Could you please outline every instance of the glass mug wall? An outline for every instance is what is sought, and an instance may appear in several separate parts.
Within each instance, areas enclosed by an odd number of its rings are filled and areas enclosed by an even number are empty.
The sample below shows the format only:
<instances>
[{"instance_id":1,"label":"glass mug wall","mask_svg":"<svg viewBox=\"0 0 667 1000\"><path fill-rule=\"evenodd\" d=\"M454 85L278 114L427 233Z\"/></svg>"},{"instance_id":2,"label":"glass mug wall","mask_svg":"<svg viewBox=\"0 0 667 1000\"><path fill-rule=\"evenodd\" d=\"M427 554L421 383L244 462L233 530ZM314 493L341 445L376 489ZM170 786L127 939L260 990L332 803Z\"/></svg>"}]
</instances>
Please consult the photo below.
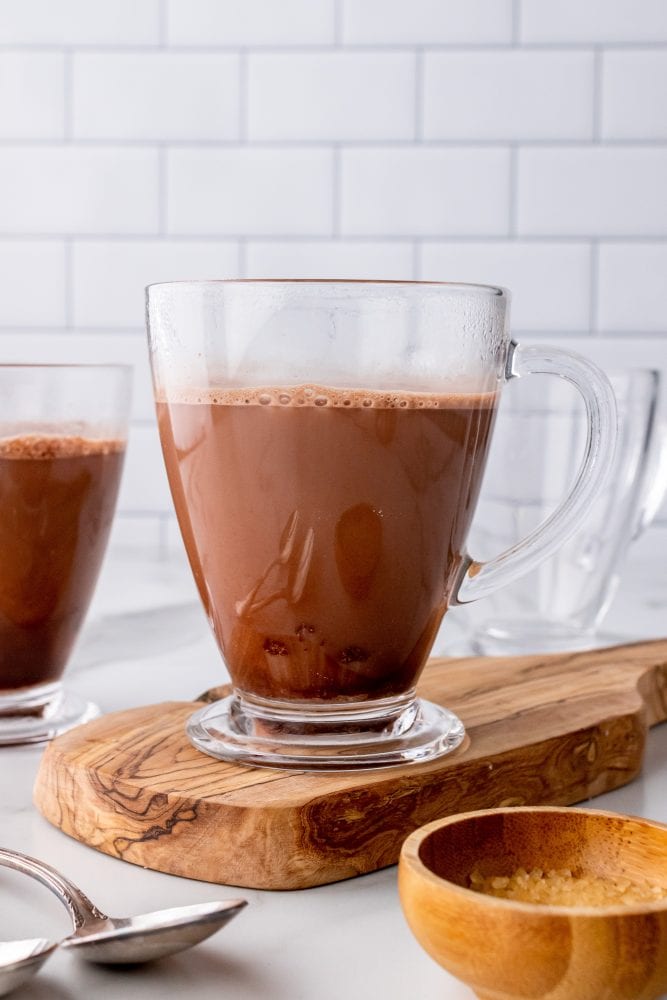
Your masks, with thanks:
<instances>
[{"instance_id":1,"label":"glass mug wall","mask_svg":"<svg viewBox=\"0 0 667 1000\"><path fill-rule=\"evenodd\" d=\"M147 302L151 358L162 448L180 527L197 586L233 683L233 696L198 712L188 724L189 736L197 747L220 758L277 766L341 768L426 760L460 744L464 727L452 712L416 698L414 689L448 606L481 597L533 565L560 544L594 494L613 449L615 421L613 395L605 377L592 364L561 351L519 348L510 341L507 291L494 287L427 283L278 281L181 282L149 286ZM580 477L552 519L511 551L483 564L467 556L466 539L478 497L501 387L508 377L544 371L569 379L581 390L588 412L588 445Z\"/></svg>"},{"instance_id":2,"label":"glass mug wall","mask_svg":"<svg viewBox=\"0 0 667 1000\"><path fill-rule=\"evenodd\" d=\"M618 441L605 486L582 518L570 539L536 569L492 596L484 605L485 617L474 629L473 646L476 651L494 655L586 648L596 644L596 634L616 592L625 555L632 540L649 524L667 488L667 453L664 428L656 420L661 373L647 368L608 372L616 396L618 415ZM516 541L548 516L574 478L586 442L580 402L570 387L554 380L537 380L512 387L503 400L471 539L479 551L493 552Z\"/></svg>"},{"instance_id":3,"label":"glass mug wall","mask_svg":"<svg viewBox=\"0 0 667 1000\"><path fill-rule=\"evenodd\" d=\"M132 371L124 366L0 365L0 745L44 741L98 713L95 706L62 688L61 679L93 593L112 522L125 451Z\"/></svg>"}]
</instances>

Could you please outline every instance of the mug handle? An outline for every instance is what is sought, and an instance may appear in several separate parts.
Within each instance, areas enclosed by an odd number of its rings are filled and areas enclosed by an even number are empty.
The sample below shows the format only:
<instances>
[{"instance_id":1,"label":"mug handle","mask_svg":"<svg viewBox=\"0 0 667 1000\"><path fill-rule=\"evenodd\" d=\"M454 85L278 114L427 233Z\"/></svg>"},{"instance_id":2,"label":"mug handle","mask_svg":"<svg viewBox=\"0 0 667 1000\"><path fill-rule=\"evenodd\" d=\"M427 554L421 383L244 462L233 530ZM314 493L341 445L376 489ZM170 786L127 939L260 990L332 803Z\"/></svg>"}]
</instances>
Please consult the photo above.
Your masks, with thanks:
<instances>
[{"instance_id":1,"label":"mug handle","mask_svg":"<svg viewBox=\"0 0 667 1000\"><path fill-rule=\"evenodd\" d=\"M546 520L523 539L490 561L482 562L466 557L450 606L463 605L484 597L529 571L559 548L575 531L580 520L602 486L611 466L615 448L617 423L615 396L608 378L596 365L576 353L560 349L540 346L521 347L513 340L510 345L505 372L505 381L531 374L553 374L566 380L576 387L583 398L588 419L588 434L583 458L577 476L570 492L557 508Z\"/></svg>"}]
</instances>

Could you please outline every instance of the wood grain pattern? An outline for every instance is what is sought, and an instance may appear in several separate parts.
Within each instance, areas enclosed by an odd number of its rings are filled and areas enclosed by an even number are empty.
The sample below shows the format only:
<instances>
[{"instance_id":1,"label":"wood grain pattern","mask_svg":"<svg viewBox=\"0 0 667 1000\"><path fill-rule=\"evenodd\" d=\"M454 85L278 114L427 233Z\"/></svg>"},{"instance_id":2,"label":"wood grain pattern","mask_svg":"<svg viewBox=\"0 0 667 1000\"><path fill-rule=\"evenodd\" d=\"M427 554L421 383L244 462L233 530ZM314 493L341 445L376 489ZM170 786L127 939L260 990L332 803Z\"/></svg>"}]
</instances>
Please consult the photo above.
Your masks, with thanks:
<instances>
[{"instance_id":1,"label":"wood grain pattern","mask_svg":"<svg viewBox=\"0 0 667 1000\"><path fill-rule=\"evenodd\" d=\"M419 694L458 712L470 736L464 747L436 762L375 771L314 773L263 769L216 761L191 747L183 726L198 703L168 703L114 713L57 738L45 751L35 787L35 803L44 816L67 834L103 852L152 869L213 882L268 889L304 888L348 878L396 863L402 841L411 831L435 818L469 810L505 805L571 804L626 784L640 772L648 727L667 718L667 640L566 655L434 660L425 669Z\"/></svg>"}]
</instances>

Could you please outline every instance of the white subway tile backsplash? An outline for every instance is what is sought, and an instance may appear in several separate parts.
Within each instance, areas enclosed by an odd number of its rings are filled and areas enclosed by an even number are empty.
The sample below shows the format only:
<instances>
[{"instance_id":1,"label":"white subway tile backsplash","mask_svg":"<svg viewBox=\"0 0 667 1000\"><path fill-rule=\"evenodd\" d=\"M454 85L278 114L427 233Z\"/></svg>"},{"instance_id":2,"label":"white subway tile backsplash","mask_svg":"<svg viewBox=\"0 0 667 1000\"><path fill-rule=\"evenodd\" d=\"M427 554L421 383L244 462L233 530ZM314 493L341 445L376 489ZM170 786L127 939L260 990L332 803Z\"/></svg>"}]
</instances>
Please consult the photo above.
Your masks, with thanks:
<instances>
[{"instance_id":1,"label":"white subway tile backsplash","mask_svg":"<svg viewBox=\"0 0 667 1000\"><path fill-rule=\"evenodd\" d=\"M412 53L339 51L330 53L258 53L248 56L248 135L251 140L349 140L412 139L415 131L415 57Z\"/></svg>"},{"instance_id":2,"label":"white subway tile backsplash","mask_svg":"<svg viewBox=\"0 0 667 1000\"><path fill-rule=\"evenodd\" d=\"M176 529L157 439L143 316L145 283L185 278L248 277L440 279L504 284L513 291L512 326L524 343L534 338L593 350L606 366L655 364L667 370L664 276L667 269L667 0L309 0L0 0L0 361L128 361L135 370L133 438L123 488L117 544L169 547Z\"/></svg>"},{"instance_id":3,"label":"white subway tile backsplash","mask_svg":"<svg viewBox=\"0 0 667 1000\"><path fill-rule=\"evenodd\" d=\"M156 424L133 426L130 431L124 471L118 502L118 512L123 513L171 513L173 507L159 442L159 437Z\"/></svg>"},{"instance_id":4,"label":"white subway tile backsplash","mask_svg":"<svg viewBox=\"0 0 667 1000\"><path fill-rule=\"evenodd\" d=\"M587 246L575 243L545 244L519 241L507 242L498 241L486 243L469 242L463 243L425 243L421 250L421 265L419 277L423 279L498 284L509 288L512 294L511 311L512 327L517 330L564 330L582 331L588 329L590 308L590 251Z\"/></svg>"},{"instance_id":5,"label":"white subway tile backsplash","mask_svg":"<svg viewBox=\"0 0 667 1000\"><path fill-rule=\"evenodd\" d=\"M522 42L619 43L667 41L667 4L662 0L559 0L555 3L548 0L520 0L521 28L520 36Z\"/></svg>"},{"instance_id":6,"label":"white subway tile backsplash","mask_svg":"<svg viewBox=\"0 0 667 1000\"><path fill-rule=\"evenodd\" d=\"M65 59L61 53L49 52L6 52L0 52L0 138L21 139L39 138L44 139L63 138L65 117L64 71Z\"/></svg>"},{"instance_id":7,"label":"white subway tile backsplash","mask_svg":"<svg viewBox=\"0 0 667 1000\"><path fill-rule=\"evenodd\" d=\"M593 52L541 51L515 50L503 52L426 52L424 67L424 136L429 139L584 139L592 137L594 61Z\"/></svg>"},{"instance_id":8,"label":"white subway tile backsplash","mask_svg":"<svg viewBox=\"0 0 667 1000\"><path fill-rule=\"evenodd\" d=\"M322 235L331 233L333 206L332 178L333 172L332 154L326 149L273 149L236 147L228 149L171 149L168 162L168 227L170 233L236 235L271 235L275 234Z\"/></svg>"},{"instance_id":9,"label":"white subway tile backsplash","mask_svg":"<svg viewBox=\"0 0 667 1000\"><path fill-rule=\"evenodd\" d=\"M155 150L77 147L71 145L4 147L0 156L0 233L148 233L158 231L158 158Z\"/></svg>"},{"instance_id":10,"label":"white subway tile backsplash","mask_svg":"<svg viewBox=\"0 0 667 1000\"><path fill-rule=\"evenodd\" d=\"M418 45L472 43L507 43L512 38L512 0L412 0L408 3L404 0L341 0L343 7L343 39L345 43Z\"/></svg>"},{"instance_id":11,"label":"white subway tile backsplash","mask_svg":"<svg viewBox=\"0 0 667 1000\"><path fill-rule=\"evenodd\" d=\"M238 277L238 248L235 243L214 241L168 241L164 240L102 241L81 240L73 244L73 303L74 325L85 327L144 327L144 290L146 285L153 282L192 279Z\"/></svg>"},{"instance_id":12,"label":"white subway tile backsplash","mask_svg":"<svg viewBox=\"0 0 667 1000\"><path fill-rule=\"evenodd\" d=\"M65 248L62 242L54 241L0 240L0 326L62 326L65 322Z\"/></svg>"},{"instance_id":13,"label":"white subway tile backsplash","mask_svg":"<svg viewBox=\"0 0 667 1000\"><path fill-rule=\"evenodd\" d=\"M77 138L160 140L218 140L239 138L239 55L223 53L114 53L79 53L73 59L73 134Z\"/></svg>"},{"instance_id":14,"label":"white subway tile backsplash","mask_svg":"<svg viewBox=\"0 0 667 1000\"><path fill-rule=\"evenodd\" d=\"M334 41L334 0L281 0L278 5L275 0L166 0L167 10L168 40L171 45L199 45L244 46L326 44Z\"/></svg>"},{"instance_id":15,"label":"white subway tile backsplash","mask_svg":"<svg viewBox=\"0 0 667 1000\"><path fill-rule=\"evenodd\" d=\"M37 0L0 0L0 40L3 45L17 44L34 45L146 45L157 44L159 37L159 0Z\"/></svg>"},{"instance_id":16,"label":"white subway tile backsplash","mask_svg":"<svg viewBox=\"0 0 667 1000\"><path fill-rule=\"evenodd\" d=\"M620 236L641 233L648 235L667 235L667 200L664 195L667 172L667 148L611 147L590 146L570 148L527 148L519 150L518 203L519 234L586 236Z\"/></svg>"},{"instance_id":17,"label":"white subway tile backsplash","mask_svg":"<svg viewBox=\"0 0 667 1000\"><path fill-rule=\"evenodd\" d=\"M494 148L456 149L414 148L347 149L342 152L342 232L346 235L502 235L508 233L509 155L507 150Z\"/></svg>"},{"instance_id":18,"label":"white subway tile backsplash","mask_svg":"<svg viewBox=\"0 0 667 1000\"><path fill-rule=\"evenodd\" d=\"M283 277L337 279L380 279L405 280L413 277L413 245L407 242L349 241L258 241L248 243L246 253L246 276L252 278L278 278Z\"/></svg>"},{"instance_id":19,"label":"white subway tile backsplash","mask_svg":"<svg viewBox=\"0 0 667 1000\"><path fill-rule=\"evenodd\" d=\"M146 338L145 334L85 332L72 333L54 330L39 332L17 329L0 331L0 363L61 364L130 364L133 370L132 418L136 420L154 420L154 408Z\"/></svg>"},{"instance_id":20,"label":"white subway tile backsplash","mask_svg":"<svg viewBox=\"0 0 667 1000\"><path fill-rule=\"evenodd\" d=\"M667 273L667 242L663 243L601 244L599 252L598 304L598 326L603 331L621 331L631 333L636 331L657 332L667 335L666 277ZM663 341L664 360L667 367L667 350Z\"/></svg>"},{"instance_id":21,"label":"white subway tile backsplash","mask_svg":"<svg viewBox=\"0 0 667 1000\"><path fill-rule=\"evenodd\" d=\"M659 50L611 51L604 54L602 84L602 136L607 139L667 139L667 48Z\"/></svg>"}]
</instances>

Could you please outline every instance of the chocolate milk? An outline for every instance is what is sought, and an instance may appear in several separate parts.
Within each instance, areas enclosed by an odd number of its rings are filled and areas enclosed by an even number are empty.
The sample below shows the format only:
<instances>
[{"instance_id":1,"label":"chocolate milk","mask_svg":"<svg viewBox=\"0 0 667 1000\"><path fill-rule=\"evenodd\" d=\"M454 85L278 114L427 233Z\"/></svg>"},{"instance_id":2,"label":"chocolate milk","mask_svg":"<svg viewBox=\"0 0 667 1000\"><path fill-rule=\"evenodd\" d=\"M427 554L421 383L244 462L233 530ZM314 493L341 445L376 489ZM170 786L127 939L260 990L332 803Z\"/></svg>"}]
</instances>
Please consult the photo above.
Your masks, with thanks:
<instances>
[{"instance_id":1,"label":"chocolate milk","mask_svg":"<svg viewBox=\"0 0 667 1000\"><path fill-rule=\"evenodd\" d=\"M61 676L91 598L111 526L124 455L124 442L69 436L30 435L0 440L0 693L53 682Z\"/></svg>"},{"instance_id":2,"label":"chocolate milk","mask_svg":"<svg viewBox=\"0 0 667 1000\"><path fill-rule=\"evenodd\" d=\"M158 404L159 425L169 479L184 540L199 591L235 685L241 693L289 702L356 701L394 696L412 689L429 653L462 562L465 541L479 491L495 408L495 395L423 395L334 390L313 386L217 392L209 390Z\"/></svg>"}]
</instances>

